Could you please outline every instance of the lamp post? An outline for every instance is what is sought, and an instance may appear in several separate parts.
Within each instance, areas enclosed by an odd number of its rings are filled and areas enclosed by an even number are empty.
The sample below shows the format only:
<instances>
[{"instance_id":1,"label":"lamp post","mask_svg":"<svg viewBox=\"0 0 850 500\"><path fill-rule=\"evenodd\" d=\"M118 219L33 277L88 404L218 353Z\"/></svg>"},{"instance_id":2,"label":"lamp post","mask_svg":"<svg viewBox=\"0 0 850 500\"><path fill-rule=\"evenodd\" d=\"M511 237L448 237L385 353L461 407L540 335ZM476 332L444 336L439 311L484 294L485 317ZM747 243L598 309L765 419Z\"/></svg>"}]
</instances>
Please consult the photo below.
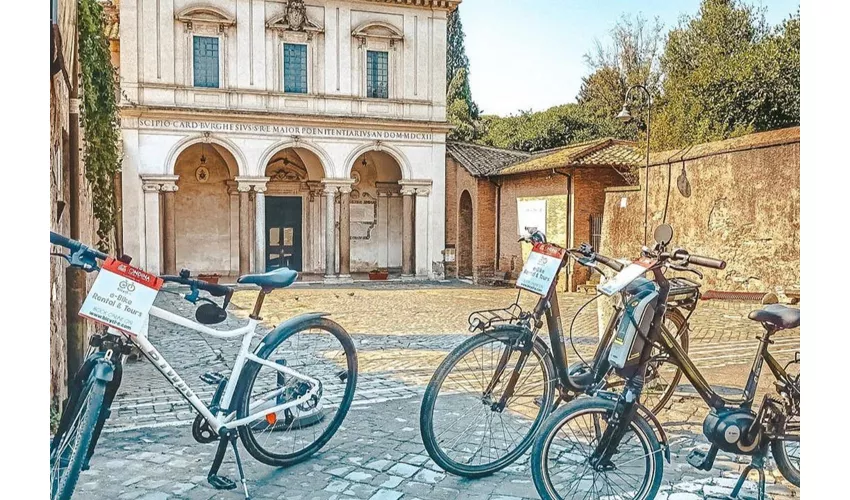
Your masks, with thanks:
<instances>
[{"instance_id":1,"label":"lamp post","mask_svg":"<svg viewBox=\"0 0 850 500\"><path fill-rule=\"evenodd\" d=\"M652 98L650 93L645 86L637 84L629 87L626 93L622 109L616 118L624 123L630 122L633 118L628 108L629 96L634 89L639 89L643 91L646 96L648 102L647 115L646 144L645 161L646 159L645 180L645 206L644 229L644 245L646 245L648 240L648 202L649 180L649 152L650 144L651 114Z\"/></svg>"}]
</instances>

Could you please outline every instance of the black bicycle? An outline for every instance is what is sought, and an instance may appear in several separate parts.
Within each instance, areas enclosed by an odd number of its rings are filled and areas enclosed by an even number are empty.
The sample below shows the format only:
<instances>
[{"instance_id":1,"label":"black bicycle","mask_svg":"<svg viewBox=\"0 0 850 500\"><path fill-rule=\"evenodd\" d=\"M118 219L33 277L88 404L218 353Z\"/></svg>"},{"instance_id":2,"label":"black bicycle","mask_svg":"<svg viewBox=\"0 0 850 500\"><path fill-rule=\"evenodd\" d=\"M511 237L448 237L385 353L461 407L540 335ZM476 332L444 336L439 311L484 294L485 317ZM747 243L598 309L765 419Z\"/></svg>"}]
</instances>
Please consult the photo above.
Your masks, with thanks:
<instances>
[{"instance_id":1,"label":"black bicycle","mask_svg":"<svg viewBox=\"0 0 850 500\"><path fill-rule=\"evenodd\" d=\"M57 432L50 442L51 499L71 499L80 472L87 468L121 382L124 362L134 347L160 371L174 388L198 413L192 427L192 435L200 443L219 442L207 480L216 490L236 489L237 483L218 473L228 446L233 450L245 497L249 498L248 487L236 441L240 437L246 450L258 461L273 466L288 466L304 461L326 444L340 427L353 400L357 376L357 356L353 342L345 330L322 313L303 314L287 320L268 332L253 349L251 340L258 336L257 328L264 297L276 289L287 287L295 281L297 273L283 267L267 273L241 276L238 282L260 286L260 292L246 324L229 332L208 327L227 319L226 309L234 291L231 287L192 279L186 269L177 276L162 276L162 280L190 287L184 298L193 304L202 303L196 310L196 322L155 306L150 307L149 315L203 334L222 339L241 339L241 346L228 376L214 371L203 374L201 380L216 387L212 400L205 404L149 340L147 326L135 333L110 327L105 332L91 337L89 354L69 386L69 397L64 406ZM99 270L107 255L51 231L51 243L71 250L52 254L66 258L71 265L89 272ZM160 279L129 267L128 257L119 261L109 260L103 266L131 277L121 281L120 289L134 291L139 285L133 279ZM114 300L94 312L99 318L114 318L115 308L129 303L129 296L113 293ZM200 296L200 290L222 300L221 305L209 298Z\"/></svg>"},{"instance_id":2,"label":"black bicycle","mask_svg":"<svg viewBox=\"0 0 850 500\"><path fill-rule=\"evenodd\" d=\"M701 275L693 266L723 269L726 264L722 260L694 255L683 249L667 251L673 232L666 223L655 231L656 247L642 249L643 259L654 280L639 285L645 289L633 302L635 306L629 320L631 327L622 329L608 358L625 382L620 393L600 391L593 397L572 401L548 417L534 445L530 466L536 488L542 499L654 499L661 485L664 459L670 460L667 438L659 422L649 417L641 401L652 358L658 350L667 353L669 362L678 366L711 410L703 423L703 432L711 444L710 451L693 450L687 459L690 464L701 470L711 470L718 450L752 456L752 462L743 472L732 493L736 498L750 470L759 472L759 498L764 499L764 464L769 448L782 475L795 486L800 484L799 446L800 400L799 353L784 367L768 352L772 336L781 330L800 327L800 310L778 305L771 305L752 312L749 318L762 324L764 328L742 398L728 399L715 392L688 356L662 324L671 285L665 270L688 271ZM758 409L753 408L760 373L765 361L775 380L778 396L766 395ZM788 371L793 364L797 369Z\"/></svg>"},{"instance_id":3,"label":"black bicycle","mask_svg":"<svg viewBox=\"0 0 850 500\"><path fill-rule=\"evenodd\" d=\"M590 362L569 364L565 348L556 279L540 298L532 311L524 312L517 303L504 310L479 311L470 316L470 330L479 332L455 348L438 367L426 389L420 411L420 429L425 448L436 465L453 474L472 478L489 475L511 464L527 451L544 420L560 403L601 389L621 386L624 381L609 377L611 370L608 354L625 304L616 304ZM696 306L699 295L698 284L680 279L676 294L670 296L670 307L665 316L665 327L686 353L689 343L688 318ZM650 373L647 377L648 392L653 399L652 411L658 411L666 405L677 386L682 373L676 366L667 363L667 354L657 350L648 364ZM570 256L583 265L597 270L597 262L617 271L624 269L622 263L594 252L587 244L567 251L559 267L567 265ZM538 245L545 244L545 234L537 232L522 240ZM549 345L540 336L544 315L548 329Z\"/></svg>"}]
</instances>

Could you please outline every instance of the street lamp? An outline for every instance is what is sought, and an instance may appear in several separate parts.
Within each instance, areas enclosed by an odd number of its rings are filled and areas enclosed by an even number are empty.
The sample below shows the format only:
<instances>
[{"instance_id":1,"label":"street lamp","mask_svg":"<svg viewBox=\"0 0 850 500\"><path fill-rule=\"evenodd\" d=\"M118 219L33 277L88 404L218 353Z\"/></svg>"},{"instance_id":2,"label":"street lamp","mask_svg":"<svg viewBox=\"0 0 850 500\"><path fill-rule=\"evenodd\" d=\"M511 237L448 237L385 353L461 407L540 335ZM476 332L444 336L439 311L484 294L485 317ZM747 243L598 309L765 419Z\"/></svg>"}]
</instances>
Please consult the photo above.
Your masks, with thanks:
<instances>
[{"instance_id":1,"label":"street lamp","mask_svg":"<svg viewBox=\"0 0 850 500\"><path fill-rule=\"evenodd\" d=\"M648 240L648 211L649 169L650 136L652 99L651 94L645 86L637 84L629 87L626 93L622 110L616 117L619 120L624 123L630 122L633 118L628 107L630 93L635 89L639 89L643 91L646 96L648 102L647 113L646 143L646 148L645 157L646 161L645 180L645 206L644 229L644 245L646 245Z\"/></svg>"}]
</instances>

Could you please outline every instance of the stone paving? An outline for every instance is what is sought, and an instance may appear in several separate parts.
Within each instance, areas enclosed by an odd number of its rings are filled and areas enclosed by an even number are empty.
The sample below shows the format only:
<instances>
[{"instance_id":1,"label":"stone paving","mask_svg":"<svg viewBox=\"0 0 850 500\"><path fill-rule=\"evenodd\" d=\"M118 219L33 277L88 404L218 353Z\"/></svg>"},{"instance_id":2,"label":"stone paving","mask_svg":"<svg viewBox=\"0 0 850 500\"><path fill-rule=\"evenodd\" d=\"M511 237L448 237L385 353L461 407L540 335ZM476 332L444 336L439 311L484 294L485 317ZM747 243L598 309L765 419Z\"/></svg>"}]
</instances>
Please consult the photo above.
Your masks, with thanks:
<instances>
[{"instance_id":1,"label":"stone paving","mask_svg":"<svg viewBox=\"0 0 850 500\"><path fill-rule=\"evenodd\" d=\"M515 299L516 291L451 284L332 288L308 287L277 291L265 300L264 330L295 314L311 311L327 311L351 333L358 350L359 375L355 400L344 424L327 446L305 463L281 470L260 464L242 450L253 498L315 499L504 499L537 498L527 464L528 454L507 469L487 478L470 480L448 475L431 462L422 445L418 425L419 404L427 382L446 353L468 337L466 319L471 311L510 304ZM198 445L191 437L192 410L147 362L128 362L121 390L89 471L82 474L77 497L99 499L181 499L240 498L239 491L215 491L205 482L216 444ZM729 491L746 460L720 453L713 472L696 471L684 459L693 447L708 448L707 441L700 435L705 406L683 385L668 409L660 417L671 440L672 464L665 464L665 485L658 499L675 500L701 499ZM761 328L742 315L755 305L712 307L707 304L690 320L694 328L691 355L710 381L724 384L730 390L742 386L755 348L754 337ZM150 338L163 355L205 401L214 391L196 378L210 369L228 373L213 350L230 363L238 349L239 340L220 341L174 327L153 318ZM224 330L243 324L257 292L239 291L234 298L231 318L216 328ZM800 491L786 483L772 467L768 474L769 496L776 500L798 497ZM780 361L792 359L799 346L799 330L780 337L772 350ZM157 305L190 317L195 307L171 294L161 293ZM565 326L588 296L572 294L561 298ZM590 356L596 343L592 334L576 332L574 339L582 356ZM221 473L236 478L235 464L229 452ZM760 390L771 389L767 373Z\"/></svg>"}]
</instances>

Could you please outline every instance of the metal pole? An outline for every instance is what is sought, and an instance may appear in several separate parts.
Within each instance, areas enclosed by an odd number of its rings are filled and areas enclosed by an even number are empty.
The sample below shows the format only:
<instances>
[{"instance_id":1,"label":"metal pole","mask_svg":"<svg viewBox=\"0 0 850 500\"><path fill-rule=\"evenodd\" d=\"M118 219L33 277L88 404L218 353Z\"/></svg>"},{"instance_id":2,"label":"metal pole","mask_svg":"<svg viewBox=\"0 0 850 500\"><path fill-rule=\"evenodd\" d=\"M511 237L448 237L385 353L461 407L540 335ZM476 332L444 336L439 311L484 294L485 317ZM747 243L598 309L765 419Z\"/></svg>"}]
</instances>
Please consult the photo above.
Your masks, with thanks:
<instances>
[{"instance_id":1,"label":"metal pole","mask_svg":"<svg viewBox=\"0 0 850 500\"><path fill-rule=\"evenodd\" d=\"M651 95L645 87L641 86L647 96L648 103L647 118L646 145L646 170L645 175L646 179L645 200L645 210L644 233L644 246L646 246L648 241L648 204L649 182L649 166L650 142L651 120L651 112L652 100Z\"/></svg>"}]
</instances>

